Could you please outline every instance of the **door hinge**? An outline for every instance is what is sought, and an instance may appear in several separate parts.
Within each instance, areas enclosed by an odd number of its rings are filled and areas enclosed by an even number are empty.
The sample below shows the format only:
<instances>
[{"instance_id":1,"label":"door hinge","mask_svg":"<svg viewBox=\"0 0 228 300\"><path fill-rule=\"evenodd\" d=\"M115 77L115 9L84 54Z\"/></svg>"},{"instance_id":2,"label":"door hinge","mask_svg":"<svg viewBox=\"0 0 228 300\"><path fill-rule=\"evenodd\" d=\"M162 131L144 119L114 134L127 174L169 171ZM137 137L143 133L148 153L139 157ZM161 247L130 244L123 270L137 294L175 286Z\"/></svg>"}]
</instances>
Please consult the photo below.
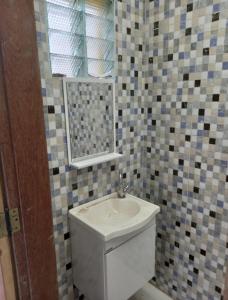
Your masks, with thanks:
<instances>
[{"instance_id":1,"label":"door hinge","mask_svg":"<svg viewBox=\"0 0 228 300\"><path fill-rule=\"evenodd\" d=\"M4 212L0 212L0 238L7 236L13 236L11 235L19 231L20 231L20 221L18 208L14 208L12 209L5 209L5 211Z\"/></svg>"}]
</instances>

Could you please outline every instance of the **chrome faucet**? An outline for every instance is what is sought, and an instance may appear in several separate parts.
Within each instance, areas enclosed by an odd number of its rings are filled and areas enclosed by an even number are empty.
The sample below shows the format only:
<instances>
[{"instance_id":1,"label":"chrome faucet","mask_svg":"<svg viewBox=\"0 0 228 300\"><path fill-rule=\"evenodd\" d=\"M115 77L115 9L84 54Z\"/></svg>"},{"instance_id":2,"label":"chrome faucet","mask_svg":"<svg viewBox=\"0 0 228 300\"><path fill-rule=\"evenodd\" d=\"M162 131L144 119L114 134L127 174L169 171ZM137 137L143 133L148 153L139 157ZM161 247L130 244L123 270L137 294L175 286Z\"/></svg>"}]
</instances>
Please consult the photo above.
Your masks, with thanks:
<instances>
[{"instance_id":1,"label":"chrome faucet","mask_svg":"<svg viewBox=\"0 0 228 300\"><path fill-rule=\"evenodd\" d=\"M128 190L128 185L124 183L123 176L121 172L120 171L119 178L119 182L118 197L120 198L124 198L126 197L126 193Z\"/></svg>"}]
</instances>

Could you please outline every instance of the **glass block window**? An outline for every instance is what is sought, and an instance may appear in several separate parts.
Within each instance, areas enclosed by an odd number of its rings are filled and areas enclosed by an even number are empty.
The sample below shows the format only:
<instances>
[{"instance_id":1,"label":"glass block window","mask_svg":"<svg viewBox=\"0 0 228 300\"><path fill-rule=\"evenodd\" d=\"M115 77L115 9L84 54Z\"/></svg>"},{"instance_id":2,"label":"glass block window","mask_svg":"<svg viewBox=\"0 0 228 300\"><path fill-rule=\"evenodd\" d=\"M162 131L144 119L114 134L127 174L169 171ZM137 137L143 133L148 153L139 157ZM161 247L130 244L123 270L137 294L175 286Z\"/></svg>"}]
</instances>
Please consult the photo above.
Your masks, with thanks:
<instances>
[{"instance_id":1,"label":"glass block window","mask_svg":"<svg viewBox=\"0 0 228 300\"><path fill-rule=\"evenodd\" d=\"M53 74L62 74L68 77L109 77L113 75L114 63L114 0L46 0L47 4L48 30L51 65Z\"/></svg>"}]
</instances>

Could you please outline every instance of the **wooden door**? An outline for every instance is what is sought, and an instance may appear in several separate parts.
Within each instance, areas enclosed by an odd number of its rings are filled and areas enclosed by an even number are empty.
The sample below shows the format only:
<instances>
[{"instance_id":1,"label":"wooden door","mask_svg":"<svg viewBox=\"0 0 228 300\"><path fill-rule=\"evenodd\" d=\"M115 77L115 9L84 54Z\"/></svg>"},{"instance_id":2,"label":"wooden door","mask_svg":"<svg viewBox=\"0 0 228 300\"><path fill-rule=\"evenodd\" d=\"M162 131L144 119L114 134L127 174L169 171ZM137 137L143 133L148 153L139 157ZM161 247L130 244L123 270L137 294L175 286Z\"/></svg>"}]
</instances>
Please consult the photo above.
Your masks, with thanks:
<instances>
[{"instance_id":1,"label":"wooden door","mask_svg":"<svg viewBox=\"0 0 228 300\"><path fill-rule=\"evenodd\" d=\"M53 240L53 229L51 207L51 200L44 121L37 48L33 0L0 0L0 163L2 170L2 185L4 206L9 209L18 208L21 225L21 230L13 235L6 244L11 245L14 264L11 264L15 275L15 288L17 297L22 300L54 300L58 299L57 286L57 278L55 252ZM3 280L5 275L4 268L2 264Z\"/></svg>"},{"instance_id":2,"label":"wooden door","mask_svg":"<svg viewBox=\"0 0 228 300\"><path fill-rule=\"evenodd\" d=\"M0 130L0 165L1 191L5 197L1 197L1 201L3 201L4 208L9 208L7 209L18 207L20 211L20 200L15 160L9 119L9 114L7 104L7 95L5 87L5 83L3 67L3 61L1 53L1 43L0 45ZM18 297L21 299L31 299L29 284L29 276L28 263L26 255L26 244L25 242L23 226L22 225L22 230L16 234L11 237L12 252L15 262L15 276L17 279L17 285Z\"/></svg>"}]
</instances>

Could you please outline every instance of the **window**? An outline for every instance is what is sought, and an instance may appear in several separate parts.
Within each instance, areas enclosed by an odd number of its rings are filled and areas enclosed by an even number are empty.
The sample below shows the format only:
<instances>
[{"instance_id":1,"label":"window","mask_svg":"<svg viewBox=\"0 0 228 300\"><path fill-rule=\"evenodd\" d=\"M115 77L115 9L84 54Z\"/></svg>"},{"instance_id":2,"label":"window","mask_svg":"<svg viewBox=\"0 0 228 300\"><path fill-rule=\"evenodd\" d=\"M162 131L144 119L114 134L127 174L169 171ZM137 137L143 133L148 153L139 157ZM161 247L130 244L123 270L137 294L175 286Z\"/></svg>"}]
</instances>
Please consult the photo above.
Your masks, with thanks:
<instances>
[{"instance_id":1,"label":"window","mask_svg":"<svg viewBox=\"0 0 228 300\"><path fill-rule=\"evenodd\" d=\"M53 74L63 74L69 77L75 77L79 76L86 77L90 76L95 77L105 77L112 76L114 67L114 0L47 0L48 29L51 65Z\"/></svg>"}]
</instances>

